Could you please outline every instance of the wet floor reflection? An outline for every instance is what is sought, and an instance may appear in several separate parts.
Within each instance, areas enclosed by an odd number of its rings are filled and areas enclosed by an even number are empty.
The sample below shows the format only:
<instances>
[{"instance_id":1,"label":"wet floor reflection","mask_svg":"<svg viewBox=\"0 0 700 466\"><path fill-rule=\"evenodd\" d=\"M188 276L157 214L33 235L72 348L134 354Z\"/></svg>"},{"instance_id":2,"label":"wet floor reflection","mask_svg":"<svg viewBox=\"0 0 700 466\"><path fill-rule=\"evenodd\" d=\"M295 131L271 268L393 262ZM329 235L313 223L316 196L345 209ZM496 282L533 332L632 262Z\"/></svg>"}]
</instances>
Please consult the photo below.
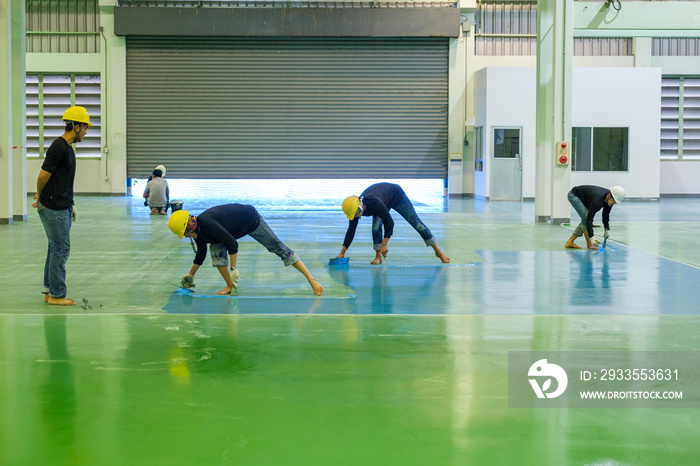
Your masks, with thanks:
<instances>
[{"instance_id":1,"label":"wet floor reflection","mask_svg":"<svg viewBox=\"0 0 700 466\"><path fill-rule=\"evenodd\" d=\"M61 447L56 449L52 460L57 464L70 464L77 460L78 456L75 447L77 406L73 362L69 353L66 325L67 315L49 315L44 317L44 334L48 359L40 359L36 361L37 365L48 370L45 381L40 387L40 392L42 423L49 441Z\"/></svg>"},{"instance_id":2,"label":"wet floor reflection","mask_svg":"<svg viewBox=\"0 0 700 466\"><path fill-rule=\"evenodd\" d=\"M582 250L534 251L480 251L484 262L469 264L433 265L389 265L375 266L360 264L328 265L328 277L353 293L345 296L301 297L249 296L231 297L201 296L188 292L173 292L164 308L168 313L271 314L507 314L692 314L697 312L695 289L700 280L700 269L653 255L621 247L598 252Z\"/></svg>"}]
</instances>

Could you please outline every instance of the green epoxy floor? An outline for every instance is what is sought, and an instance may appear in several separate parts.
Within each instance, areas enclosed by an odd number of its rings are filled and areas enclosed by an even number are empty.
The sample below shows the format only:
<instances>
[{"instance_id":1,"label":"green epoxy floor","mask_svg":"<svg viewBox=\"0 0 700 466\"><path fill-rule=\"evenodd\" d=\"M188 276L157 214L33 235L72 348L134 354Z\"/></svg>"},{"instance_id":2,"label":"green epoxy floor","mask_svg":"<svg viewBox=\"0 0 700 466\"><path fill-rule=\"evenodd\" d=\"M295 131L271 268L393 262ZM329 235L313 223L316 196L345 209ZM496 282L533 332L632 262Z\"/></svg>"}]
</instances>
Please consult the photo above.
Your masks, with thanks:
<instances>
[{"instance_id":1,"label":"green epoxy floor","mask_svg":"<svg viewBox=\"0 0 700 466\"><path fill-rule=\"evenodd\" d=\"M152 218L136 198L77 197L80 216L72 231L72 253L67 265L69 297L88 300L93 310L44 306L40 292L46 240L36 212L30 212L29 221L0 227L3 290L0 306L0 465L219 465L407 465L538 464L575 465L700 464L698 409L508 409L508 351L559 350L700 351L700 218L700 199L629 202L612 210L612 251L594 253L562 249L571 229L533 223L534 203L484 202L471 199L446 201L444 211L417 208L454 264L443 268L402 218L390 243L389 266L371 267L370 220L361 221L347 269L328 268L328 259L338 253L346 225L341 212L262 209L262 214L284 242L297 251L326 291L316 299L302 276L252 241L243 240L239 255L240 297L210 297L223 283L207 262L197 275L197 296L178 294L179 279L189 268L193 254L188 242L180 242L167 230L165 217Z\"/></svg>"}]
</instances>

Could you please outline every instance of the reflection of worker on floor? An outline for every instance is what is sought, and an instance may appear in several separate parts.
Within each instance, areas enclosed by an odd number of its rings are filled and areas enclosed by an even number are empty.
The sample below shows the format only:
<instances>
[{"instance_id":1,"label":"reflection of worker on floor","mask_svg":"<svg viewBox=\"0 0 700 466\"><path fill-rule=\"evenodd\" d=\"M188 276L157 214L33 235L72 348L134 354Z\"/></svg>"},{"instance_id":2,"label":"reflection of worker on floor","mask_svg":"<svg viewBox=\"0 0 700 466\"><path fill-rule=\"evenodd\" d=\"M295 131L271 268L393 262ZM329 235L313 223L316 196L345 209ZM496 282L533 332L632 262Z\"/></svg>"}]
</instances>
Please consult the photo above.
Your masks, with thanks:
<instances>
[{"instance_id":1,"label":"reflection of worker on floor","mask_svg":"<svg viewBox=\"0 0 700 466\"><path fill-rule=\"evenodd\" d=\"M80 464L84 459L76 448L82 442L76 442L76 423L77 407L73 363L69 352L66 328L67 315L49 315L44 316L44 333L46 341L48 356L47 364L48 368L48 377L45 384L40 385L42 424L52 441L60 441L63 448L55 450L52 454L52 464Z\"/></svg>"},{"instance_id":2,"label":"reflection of worker on floor","mask_svg":"<svg viewBox=\"0 0 700 466\"><path fill-rule=\"evenodd\" d=\"M350 196L343 201L342 208L349 220L349 224L340 253L337 257L342 259L353 240L359 220L362 216L373 216L372 229L373 245L376 255L371 264L382 264L382 258L388 255L388 242L393 234L394 222L388 210L393 209L403 217L424 239L426 246L431 246L434 250L436 256L444 263L449 263L450 259L440 250L434 237L427 226L422 222L415 211L413 205L399 185L388 183L378 183L367 188L360 196Z\"/></svg>"},{"instance_id":3,"label":"reflection of worker on floor","mask_svg":"<svg viewBox=\"0 0 700 466\"><path fill-rule=\"evenodd\" d=\"M612 293L614 288L609 285L611 280L608 254L598 255L593 255L581 252L569 251L568 252L572 265L571 275L577 277L574 285L570 290L570 301L572 305L589 306L598 306L609 305L612 301ZM600 271L600 275L594 274L596 263L600 263L602 259L602 265ZM578 265L579 269L574 271L574 264ZM600 281L600 287L597 285Z\"/></svg>"},{"instance_id":4,"label":"reflection of worker on floor","mask_svg":"<svg viewBox=\"0 0 700 466\"><path fill-rule=\"evenodd\" d=\"M580 217L581 221L572 235L565 244L565 248L581 248L573 242L579 237L583 235L586 241L588 249L597 250L598 248L595 243L593 227L593 220L595 215L599 210L603 209L602 218L605 231L604 236L606 240L609 236L609 215L613 205L623 202L625 197L625 190L619 186L614 186L609 189L596 186L585 185L572 188L568 194L568 200Z\"/></svg>"},{"instance_id":5,"label":"reflection of worker on floor","mask_svg":"<svg viewBox=\"0 0 700 466\"><path fill-rule=\"evenodd\" d=\"M332 279L354 291L356 295L345 304L348 308L348 312L353 314L430 313L434 312L436 296L446 296L445 287L447 283L445 275L450 268L436 265L424 267L353 267L343 266L337 267L329 266L329 274Z\"/></svg>"},{"instance_id":6,"label":"reflection of worker on floor","mask_svg":"<svg viewBox=\"0 0 700 466\"><path fill-rule=\"evenodd\" d=\"M286 266L291 265L302 273L307 279L316 295L322 295L323 288L307 269L297 254L286 246L275 234L252 205L228 204L211 208L196 217L189 215L188 211L176 211L170 217L168 226L181 240L183 236L193 238L198 246L193 265L189 273L182 278L182 286L189 288L194 287L194 276L207 254L207 244L211 244L212 263L219 271L226 282L226 287L217 293L221 295L229 294L237 285L240 275L236 267L238 248L237 239L249 235L271 252L279 256ZM227 270L230 255L230 271Z\"/></svg>"}]
</instances>

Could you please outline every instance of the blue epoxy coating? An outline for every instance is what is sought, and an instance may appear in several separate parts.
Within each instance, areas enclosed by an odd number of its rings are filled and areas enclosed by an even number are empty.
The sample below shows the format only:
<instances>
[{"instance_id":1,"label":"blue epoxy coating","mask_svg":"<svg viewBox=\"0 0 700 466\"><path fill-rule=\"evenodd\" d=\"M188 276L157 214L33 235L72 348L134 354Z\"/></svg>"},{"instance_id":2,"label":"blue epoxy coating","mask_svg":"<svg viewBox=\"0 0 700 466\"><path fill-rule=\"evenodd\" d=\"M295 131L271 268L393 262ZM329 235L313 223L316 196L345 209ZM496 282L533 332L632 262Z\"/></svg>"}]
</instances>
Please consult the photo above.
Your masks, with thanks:
<instances>
[{"instance_id":1,"label":"blue epoxy coating","mask_svg":"<svg viewBox=\"0 0 700 466\"><path fill-rule=\"evenodd\" d=\"M337 314L444 314L470 315L491 314L619 314L697 314L695 291L700 279L700 269L622 246L599 251L577 250L537 251L478 251L484 262L463 264L413 264L328 266L328 274L332 279L353 291L355 299L341 299L337 296L310 297L258 296L239 296L232 312L247 314L292 314L296 313ZM209 313L213 306L206 301L212 296L194 296L190 290L174 293L164 310L173 313Z\"/></svg>"},{"instance_id":2,"label":"blue epoxy coating","mask_svg":"<svg viewBox=\"0 0 700 466\"><path fill-rule=\"evenodd\" d=\"M351 266L354 268L424 268L447 267L468 267L476 265L476 263L458 264L454 264L450 263L446 264L434 264L430 265L426 264L391 264L387 263L388 261L379 265L365 264L356 264Z\"/></svg>"}]
</instances>

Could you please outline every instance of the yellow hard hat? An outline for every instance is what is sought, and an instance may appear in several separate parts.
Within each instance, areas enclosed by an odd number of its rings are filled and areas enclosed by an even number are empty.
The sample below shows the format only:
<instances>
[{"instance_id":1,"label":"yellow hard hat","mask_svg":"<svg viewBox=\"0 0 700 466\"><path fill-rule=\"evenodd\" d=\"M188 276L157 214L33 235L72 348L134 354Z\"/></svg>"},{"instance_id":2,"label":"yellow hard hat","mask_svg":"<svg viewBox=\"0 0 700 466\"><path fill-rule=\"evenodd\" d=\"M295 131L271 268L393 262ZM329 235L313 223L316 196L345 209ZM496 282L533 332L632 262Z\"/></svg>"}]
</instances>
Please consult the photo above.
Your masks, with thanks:
<instances>
[{"instance_id":1,"label":"yellow hard hat","mask_svg":"<svg viewBox=\"0 0 700 466\"><path fill-rule=\"evenodd\" d=\"M62 120L67 121L72 121L81 123L85 123L89 126L91 126L89 116L87 111L84 107L78 106L74 106L69 108L65 111L63 115Z\"/></svg>"},{"instance_id":2,"label":"yellow hard hat","mask_svg":"<svg viewBox=\"0 0 700 466\"><path fill-rule=\"evenodd\" d=\"M173 212L169 219L168 224L169 229L181 239L183 238L186 229L189 221L189 211L179 210L174 212Z\"/></svg>"},{"instance_id":3,"label":"yellow hard hat","mask_svg":"<svg viewBox=\"0 0 700 466\"><path fill-rule=\"evenodd\" d=\"M359 205L359 200L358 196L353 195L348 197L343 201L342 205L342 209L345 214L349 220L353 220L358 211Z\"/></svg>"}]
</instances>

